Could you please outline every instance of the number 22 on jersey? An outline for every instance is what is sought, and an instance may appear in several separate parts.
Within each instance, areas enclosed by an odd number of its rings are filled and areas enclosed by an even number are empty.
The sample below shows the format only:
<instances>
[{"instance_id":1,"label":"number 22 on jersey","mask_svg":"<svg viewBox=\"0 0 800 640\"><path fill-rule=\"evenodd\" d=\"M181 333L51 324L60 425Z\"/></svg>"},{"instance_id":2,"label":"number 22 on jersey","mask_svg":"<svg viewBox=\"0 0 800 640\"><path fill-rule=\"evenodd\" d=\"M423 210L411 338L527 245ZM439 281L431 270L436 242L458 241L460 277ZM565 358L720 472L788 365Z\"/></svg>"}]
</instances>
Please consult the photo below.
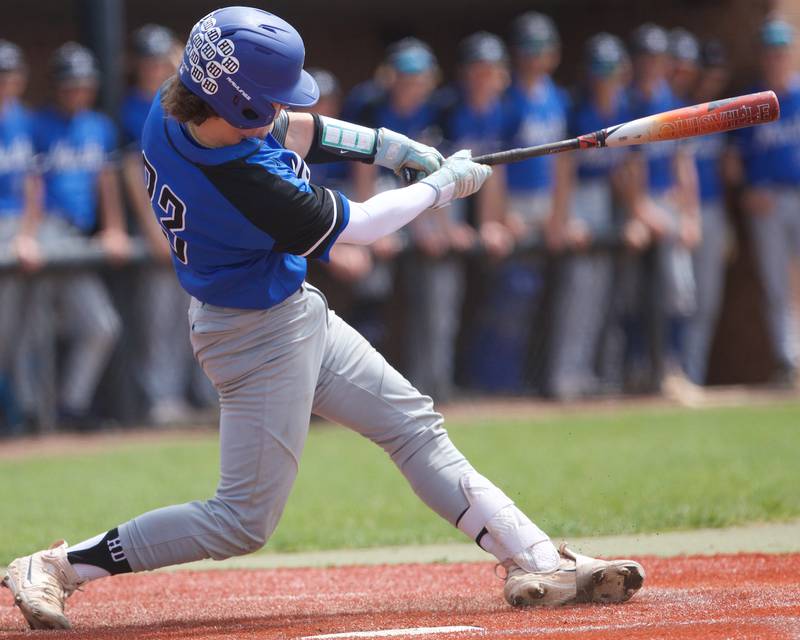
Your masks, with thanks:
<instances>
[{"instance_id":1,"label":"number 22 on jersey","mask_svg":"<svg viewBox=\"0 0 800 640\"><path fill-rule=\"evenodd\" d=\"M147 193L152 205L156 212L162 231L169 242L176 257L184 264L188 264L188 246L185 240L176 235L185 229L186 204L172 191L169 185L163 184L160 189L157 198L153 198L157 191L157 172L144 153L143 154Z\"/></svg>"}]
</instances>

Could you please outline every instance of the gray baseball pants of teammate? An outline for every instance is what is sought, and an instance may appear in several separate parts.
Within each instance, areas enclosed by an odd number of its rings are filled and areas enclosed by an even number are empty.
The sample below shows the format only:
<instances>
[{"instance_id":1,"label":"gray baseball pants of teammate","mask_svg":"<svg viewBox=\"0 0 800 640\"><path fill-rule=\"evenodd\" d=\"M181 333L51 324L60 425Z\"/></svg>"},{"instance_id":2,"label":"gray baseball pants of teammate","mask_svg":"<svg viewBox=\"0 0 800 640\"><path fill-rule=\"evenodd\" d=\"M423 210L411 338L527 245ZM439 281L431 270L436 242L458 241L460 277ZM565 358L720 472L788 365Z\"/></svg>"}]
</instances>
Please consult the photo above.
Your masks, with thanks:
<instances>
[{"instance_id":1,"label":"gray baseball pants of teammate","mask_svg":"<svg viewBox=\"0 0 800 640\"><path fill-rule=\"evenodd\" d=\"M793 259L800 259L800 188L782 188L773 190L774 206L772 211L751 217L749 221L751 235L767 304L767 321L774 352L783 367L797 369L799 354L796 320L791 309L790 267Z\"/></svg>"},{"instance_id":2,"label":"gray baseball pants of teammate","mask_svg":"<svg viewBox=\"0 0 800 640\"><path fill-rule=\"evenodd\" d=\"M49 325L40 332L51 337L45 350L50 352L44 359L50 367L55 368L55 347L53 337L57 331L66 336L69 344L60 384L59 403L62 407L79 413L89 410L96 388L121 331L121 321L104 283L96 273L76 271L44 278L37 288L34 301L40 321ZM42 224L40 240L46 253L56 254L61 251L73 252L87 241L78 230L56 215L49 215ZM55 313L42 309L42 305L49 307L52 303L55 308ZM55 376L53 370L45 376Z\"/></svg>"},{"instance_id":3,"label":"gray baseball pants of teammate","mask_svg":"<svg viewBox=\"0 0 800 640\"><path fill-rule=\"evenodd\" d=\"M185 319L190 301L189 295L182 289L171 266L158 265L143 273L140 282L141 320L144 336L140 371L142 384L152 409L157 409L166 405L182 406L190 389L206 404L211 404L212 390L206 388L211 386L192 356L192 349L186 332Z\"/></svg>"},{"instance_id":4,"label":"gray baseball pants of teammate","mask_svg":"<svg viewBox=\"0 0 800 640\"><path fill-rule=\"evenodd\" d=\"M447 402L453 393L456 343L461 322L462 305L465 287L464 264L461 258L452 256L435 258L419 255L410 260L405 271L409 301L408 315L411 329L406 332L409 358L408 365L408 376L414 386L441 402ZM463 223L466 208L464 201L457 201L442 209L427 211L417 224L424 224L434 216L446 216L455 223Z\"/></svg>"},{"instance_id":5,"label":"gray baseball pants of teammate","mask_svg":"<svg viewBox=\"0 0 800 640\"><path fill-rule=\"evenodd\" d=\"M196 357L220 394L220 481L214 498L158 509L135 518L118 528L132 570L140 571L207 558L221 559L252 552L264 545L278 523L295 479L312 412L351 428L380 445L407 478L415 492L438 514L453 524L468 505L458 480L473 469L461 453L453 446L429 397L421 395L368 344L358 333L327 308L327 301L317 289L305 283L300 290L268 310L245 310L216 307L193 300L189 312L192 343Z\"/></svg>"},{"instance_id":6,"label":"gray baseball pants of teammate","mask_svg":"<svg viewBox=\"0 0 800 640\"><path fill-rule=\"evenodd\" d=\"M710 351L720 309L725 281L725 256L729 238L729 230L725 211L722 201L704 202L701 209L702 241L692 254L696 287L696 310L687 327L685 350L685 370L690 379L697 384L705 383Z\"/></svg>"},{"instance_id":7,"label":"gray baseball pants of teammate","mask_svg":"<svg viewBox=\"0 0 800 640\"><path fill-rule=\"evenodd\" d=\"M613 274L613 259L609 252L578 253L566 257L561 273L554 311L553 334L551 338L550 390L558 398L569 399L597 390L598 384L594 369L601 334L608 315ZM579 182L575 187L572 200L572 214L585 225L593 237L610 236L613 225L613 205L610 185L606 179Z\"/></svg>"}]
</instances>

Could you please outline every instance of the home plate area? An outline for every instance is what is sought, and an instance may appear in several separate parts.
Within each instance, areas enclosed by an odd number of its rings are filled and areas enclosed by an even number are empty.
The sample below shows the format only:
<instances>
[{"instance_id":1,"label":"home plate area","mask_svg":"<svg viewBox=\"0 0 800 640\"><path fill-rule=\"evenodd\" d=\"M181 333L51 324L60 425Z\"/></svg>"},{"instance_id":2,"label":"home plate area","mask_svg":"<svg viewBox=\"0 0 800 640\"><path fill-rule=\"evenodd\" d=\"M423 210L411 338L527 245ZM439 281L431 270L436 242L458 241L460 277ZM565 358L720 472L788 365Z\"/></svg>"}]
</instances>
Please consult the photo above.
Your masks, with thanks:
<instances>
[{"instance_id":1,"label":"home plate area","mask_svg":"<svg viewBox=\"0 0 800 640\"><path fill-rule=\"evenodd\" d=\"M502 599L502 583L488 563L374 566L301 569L184 571L129 575L95 582L69 600L69 612L75 630L64 632L29 632L5 591L6 606L0 606L0 638L28 638L41 635L87 639L237 639L458 638L668 638L673 639L800 638L800 555L741 555L670 558L638 558L648 571L644 589L629 602L618 606L581 605L557 609L514 610Z\"/></svg>"}]
</instances>

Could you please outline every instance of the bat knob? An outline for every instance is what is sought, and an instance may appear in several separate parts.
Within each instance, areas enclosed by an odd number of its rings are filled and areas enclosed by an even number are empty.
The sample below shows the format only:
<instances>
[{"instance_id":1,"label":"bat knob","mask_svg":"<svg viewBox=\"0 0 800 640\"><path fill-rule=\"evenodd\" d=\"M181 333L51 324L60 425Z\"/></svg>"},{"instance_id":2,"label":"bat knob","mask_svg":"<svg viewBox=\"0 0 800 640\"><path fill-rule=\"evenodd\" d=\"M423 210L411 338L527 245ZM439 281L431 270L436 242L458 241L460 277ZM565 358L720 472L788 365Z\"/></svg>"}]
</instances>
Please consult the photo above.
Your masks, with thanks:
<instances>
[{"instance_id":1,"label":"bat knob","mask_svg":"<svg viewBox=\"0 0 800 640\"><path fill-rule=\"evenodd\" d=\"M426 173L422 171L417 171L407 167L401 168L400 176L403 183L407 186L413 184L417 182L426 176Z\"/></svg>"}]
</instances>

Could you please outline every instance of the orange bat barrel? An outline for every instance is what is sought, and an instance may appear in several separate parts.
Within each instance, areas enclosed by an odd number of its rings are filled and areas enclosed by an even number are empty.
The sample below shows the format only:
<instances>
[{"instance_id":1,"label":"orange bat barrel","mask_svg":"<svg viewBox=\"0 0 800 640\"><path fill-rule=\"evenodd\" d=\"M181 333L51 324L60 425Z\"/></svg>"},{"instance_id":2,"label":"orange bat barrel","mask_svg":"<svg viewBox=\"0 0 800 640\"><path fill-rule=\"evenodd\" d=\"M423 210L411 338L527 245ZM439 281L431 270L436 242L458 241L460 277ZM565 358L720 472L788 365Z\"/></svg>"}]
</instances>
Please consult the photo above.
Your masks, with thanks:
<instances>
[{"instance_id":1,"label":"orange bat barrel","mask_svg":"<svg viewBox=\"0 0 800 640\"><path fill-rule=\"evenodd\" d=\"M492 165L523 161L529 158L589 148L630 146L654 142L686 138L724 132L746 127L773 122L780 117L780 109L778 100L773 90L736 97L718 100L651 115L574 138L530 147L501 151L472 158L476 162ZM411 182L410 171L408 176L406 182Z\"/></svg>"},{"instance_id":2,"label":"orange bat barrel","mask_svg":"<svg viewBox=\"0 0 800 640\"><path fill-rule=\"evenodd\" d=\"M579 137L582 147L601 146L615 147L686 138L724 132L755 125L764 124L777 120L781 114L777 97L772 90L709 102L660 113L610 127L602 131Z\"/></svg>"}]
</instances>

